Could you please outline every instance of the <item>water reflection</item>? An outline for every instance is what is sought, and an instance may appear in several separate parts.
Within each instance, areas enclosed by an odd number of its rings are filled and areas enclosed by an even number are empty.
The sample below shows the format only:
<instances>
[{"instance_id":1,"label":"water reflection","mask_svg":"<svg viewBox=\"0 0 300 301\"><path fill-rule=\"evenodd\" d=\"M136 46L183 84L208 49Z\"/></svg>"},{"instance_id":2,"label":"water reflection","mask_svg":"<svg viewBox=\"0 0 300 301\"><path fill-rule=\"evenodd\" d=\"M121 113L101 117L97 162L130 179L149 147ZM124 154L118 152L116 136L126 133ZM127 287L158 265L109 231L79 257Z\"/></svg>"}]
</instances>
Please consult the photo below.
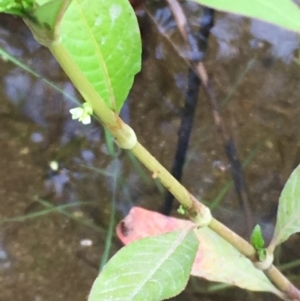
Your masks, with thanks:
<instances>
[{"instance_id":1,"label":"water reflection","mask_svg":"<svg viewBox=\"0 0 300 301\"><path fill-rule=\"evenodd\" d=\"M253 37L249 42L251 47L256 48L264 47L265 44L270 45L270 55L280 59L286 63L289 64L294 57L294 53L298 48L299 42L297 33L291 32L277 26L257 20L251 18L250 23L250 32ZM220 59L233 58L239 55L239 45L235 43L244 33L243 27L246 27L248 20L240 16L229 14L227 14L220 18L219 18L212 30L213 35L217 38L219 48L218 51L218 58Z\"/></svg>"},{"instance_id":2,"label":"water reflection","mask_svg":"<svg viewBox=\"0 0 300 301\"><path fill-rule=\"evenodd\" d=\"M271 54L276 58L280 59L284 62L288 64L292 61L294 57L294 53L299 47L299 41L297 33L291 32L283 29L274 25L263 22L259 20L251 20L250 31L254 38L254 39L250 41L250 45L253 47L258 44L258 41L261 41L269 43L271 47Z\"/></svg>"},{"instance_id":3,"label":"water reflection","mask_svg":"<svg viewBox=\"0 0 300 301\"><path fill-rule=\"evenodd\" d=\"M218 52L217 59L228 59L233 58L239 55L239 45L235 43L240 37L243 32L243 24L245 19L239 16L227 14L218 19L211 31L212 34L217 38L218 46Z\"/></svg>"},{"instance_id":4,"label":"water reflection","mask_svg":"<svg viewBox=\"0 0 300 301\"><path fill-rule=\"evenodd\" d=\"M11 260L10 260L6 250L5 249L3 242L3 238L1 236L0 239L0 272L1 272L10 268L12 263L11 264Z\"/></svg>"}]
</instances>

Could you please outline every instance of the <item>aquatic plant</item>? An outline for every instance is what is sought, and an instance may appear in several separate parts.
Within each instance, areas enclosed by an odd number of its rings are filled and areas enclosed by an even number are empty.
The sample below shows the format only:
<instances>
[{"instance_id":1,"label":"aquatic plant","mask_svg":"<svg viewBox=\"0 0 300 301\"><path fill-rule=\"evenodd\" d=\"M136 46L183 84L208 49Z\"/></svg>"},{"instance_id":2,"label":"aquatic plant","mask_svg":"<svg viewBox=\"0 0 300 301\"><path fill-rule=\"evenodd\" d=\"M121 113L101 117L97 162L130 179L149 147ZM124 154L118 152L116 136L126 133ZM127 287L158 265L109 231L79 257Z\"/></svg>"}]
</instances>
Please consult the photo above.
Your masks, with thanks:
<instances>
[{"instance_id":1,"label":"aquatic plant","mask_svg":"<svg viewBox=\"0 0 300 301\"><path fill-rule=\"evenodd\" d=\"M104 300L163 300L179 294L184 288L191 274L212 280L234 284L249 290L271 292L286 300L300 300L300 292L273 264L273 254L276 247L285 241L293 234L300 231L299 215L300 211L300 166L293 172L281 194L274 236L270 244L266 247L259 227L254 227L250 244L213 218L208 208L187 191L139 142L133 129L123 122L118 114L132 85L134 78L141 68L141 40L135 13L127 0L102 1L72 0L52 0L20 1L2 0L0 4L0 12L9 13L22 17L38 41L50 50L83 97L86 102L82 108L73 108L72 116L85 124L89 122L91 113L95 114L101 123L111 134L120 148L130 150L175 197L180 203L179 212L189 218L190 221L171 218L137 208L133 208L129 216L118 225L119 236L127 246L121 249L105 266L94 283L89 297L89 301ZM300 33L300 12L296 4L288 0L248 1L200 0L196 1L214 8L264 20Z\"/></svg>"}]
</instances>

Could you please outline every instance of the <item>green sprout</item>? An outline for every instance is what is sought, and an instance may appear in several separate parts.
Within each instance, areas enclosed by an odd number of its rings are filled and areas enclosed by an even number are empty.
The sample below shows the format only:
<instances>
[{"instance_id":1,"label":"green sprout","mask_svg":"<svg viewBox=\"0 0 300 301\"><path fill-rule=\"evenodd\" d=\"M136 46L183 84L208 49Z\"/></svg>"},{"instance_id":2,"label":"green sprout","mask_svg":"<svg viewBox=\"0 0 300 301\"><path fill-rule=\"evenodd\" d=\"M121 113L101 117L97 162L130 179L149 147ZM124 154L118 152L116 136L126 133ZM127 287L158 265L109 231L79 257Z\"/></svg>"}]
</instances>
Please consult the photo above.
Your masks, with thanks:
<instances>
[{"instance_id":1,"label":"green sprout","mask_svg":"<svg viewBox=\"0 0 300 301\"><path fill-rule=\"evenodd\" d=\"M181 204L177 210L178 213L184 215L187 213L185 207L182 205Z\"/></svg>"},{"instance_id":2,"label":"green sprout","mask_svg":"<svg viewBox=\"0 0 300 301\"><path fill-rule=\"evenodd\" d=\"M93 114L93 110L91 106L87 103L84 103L82 107L79 107L71 109L70 112L72 116L73 121L74 120L78 119L78 121L84 123L82 124L86 125L91 123L91 115Z\"/></svg>"},{"instance_id":3,"label":"green sprout","mask_svg":"<svg viewBox=\"0 0 300 301\"><path fill-rule=\"evenodd\" d=\"M257 252L258 257L259 261L264 261L267 255L267 251L264 247L265 242L263 238L261 229L259 225L256 225L253 230L251 237L251 243Z\"/></svg>"}]
</instances>

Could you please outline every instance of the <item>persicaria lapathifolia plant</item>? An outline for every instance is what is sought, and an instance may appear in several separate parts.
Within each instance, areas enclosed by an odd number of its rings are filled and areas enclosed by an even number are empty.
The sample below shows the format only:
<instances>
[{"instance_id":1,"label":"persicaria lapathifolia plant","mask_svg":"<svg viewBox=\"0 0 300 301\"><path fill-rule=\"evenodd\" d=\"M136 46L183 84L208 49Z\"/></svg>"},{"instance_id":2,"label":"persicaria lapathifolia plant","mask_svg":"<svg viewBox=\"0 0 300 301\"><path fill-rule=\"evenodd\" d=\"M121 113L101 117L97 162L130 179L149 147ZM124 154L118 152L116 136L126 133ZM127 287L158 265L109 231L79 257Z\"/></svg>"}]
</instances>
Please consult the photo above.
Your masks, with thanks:
<instances>
[{"instance_id":1,"label":"persicaria lapathifolia plant","mask_svg":"<svg viewBox=\"0 0 300 301\"><path fill-rule=\"evenodd\" d=\"M238 236L211 216L210 210L195 198L139 143L134 131L120 119L118 114L132 85L135 74L141 69L141 40L135 13L127 0L100 1L76 0L22 0L1 0L0 5L0 12L13 14L22 17L31 30L36 39L50 50L85 100L83 107L72 110L72 118L78 119L85 124L89 122L92 113L98 118L103 126L110 131L116 142L121 148L130 150L175 197L180 203L180 212L187 216L191 221L170 218L134 207L128 216L118 227L119 236L125 244L132 242L117 253L108 263L95 281L89 297L89 301L116 300L163 300L176 295L183 290L191 274L212 280L235 284L248 290L272 292L284 300L300 300L300 293L292 284L272 263L275 248L295 233L300 231L300 167L295 170L288 181L280 197L275 233L270 244L266 248L259 226L254 229L250 243ZM298 6L289 0L247 1L200 0L196 2L214 8L264 20L297 32L300 32L300 14ZM151 227L156 230L150 234L146 231ZM244 271L242 277L237 271Z\"/></svg>"}]
</instances>

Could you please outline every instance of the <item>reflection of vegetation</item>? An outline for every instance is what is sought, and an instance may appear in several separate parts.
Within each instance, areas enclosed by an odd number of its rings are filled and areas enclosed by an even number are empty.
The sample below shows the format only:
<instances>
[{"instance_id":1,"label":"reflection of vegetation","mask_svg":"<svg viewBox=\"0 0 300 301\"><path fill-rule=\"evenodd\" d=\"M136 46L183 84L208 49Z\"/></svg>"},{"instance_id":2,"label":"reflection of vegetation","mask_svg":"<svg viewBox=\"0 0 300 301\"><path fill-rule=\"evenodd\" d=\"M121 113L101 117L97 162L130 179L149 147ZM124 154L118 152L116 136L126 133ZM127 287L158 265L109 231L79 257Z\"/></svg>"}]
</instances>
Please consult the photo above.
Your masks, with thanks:
<instances>
[{"instance_id":1,"label":"reflection of vegetation","mask_svg":"<svg viewBox=\"0 0 300 301\"><path fill-rule=\"evenodd\" d=\"M104 233L107 231L105 230L86 219L76 216L76 214L75 213L71 213L65 209L72 208L79 208L82 206L94 205L94 202L78 202L70 204L66 204L57 206L55 206L45 200L43 200L37 197L33 199L43 205L46 209L16 217L6 218L0 220L0 224L1 223L22 222L26 220L31 219L38 218L48 214L56 212L64 215L74 220L79 223L89 227L93 229L98 232Z\"/></svg>"},{"instance_id":2,"label":"reflection of vegetation","mask_svg":"<svg viewBox=\"0 0 300 301\"><path fill-rule=\"evenodd\" d=\"M233 185L233 180L228 181L221 190L216 198L211 202L210 201L208 206L213 210L215 208L219 207L221 201L225 195ZM257 147L252 150L251 151L246 159L243 163L243 168L246 168L250 163L262 147L265 141L263 141L259 143Z\"/></svg>"},{"instance_id":3,"label":"reflection of vegetation","mask_svg":"<svg viewBox=\"0 0 300 301\"><path fill-rule=\"evenodd\" d=\"M8 60L12 62L15 65L19 67L23 70L27 72L37 78L42 80L44 83L48 85L56 91L64 95L71 101L76 104L79 104L79 101L72 96L67 93L61 89L60 90L59 86L45 78L42 77L41 74L39 74L33 70L28 66L16 58L11 55L4 49L0 47L0 55L3 59L4 60Z\"/></svg>"}]
</instances>

